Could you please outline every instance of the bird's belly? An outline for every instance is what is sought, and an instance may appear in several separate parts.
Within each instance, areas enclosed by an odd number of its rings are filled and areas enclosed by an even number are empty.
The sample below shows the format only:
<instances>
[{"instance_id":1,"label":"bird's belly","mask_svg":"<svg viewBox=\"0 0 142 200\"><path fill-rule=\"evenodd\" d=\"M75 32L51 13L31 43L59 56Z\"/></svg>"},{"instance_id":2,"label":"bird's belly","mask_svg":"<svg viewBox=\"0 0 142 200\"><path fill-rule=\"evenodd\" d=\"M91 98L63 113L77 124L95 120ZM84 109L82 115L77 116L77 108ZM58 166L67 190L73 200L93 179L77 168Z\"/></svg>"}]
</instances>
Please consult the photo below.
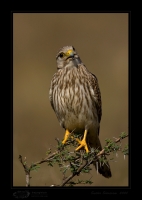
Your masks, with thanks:
<instances>
[{"instance_id":1,"label":"bird's belly","mask_svg":"<svg viewBox=\"0 0 142 200\"><path fill-rule=\"evenodd\" d=\"M98 118L96 109L95 104L93 98L93 93L91 97L91 91L90 94L87 88L88 88L87 82L85 86L84 84L79 82L79 79L76 79L74 84L71 85L71 87L66 87L67 83L65 81L63 87L65 89L60 89L59 87L55 89L57 92L57 97L55 94L54 105L55 111L61 126L71 131L75 129L84 129L82 130L88 129L92 126L93 126L98 122ZM57 104L56 98L59 98L58 102Z\"/></svg>"},{"instance_id":2,"label":"bird's belly","mask_svg":"<svg viewBox=\"0 0 142 200\"><path fill-rule=\"evenodd\" d=\"M74 102L71 106L69 102L67 104L63 104L61 105L65 108L60 110L60 117L61 117L59 121L60 121L61 126L62 126L71 131L75 130L79 131L80 130L90 129L88 128L94 126L95 122L97 122L97 117L96 120L92 111L93 110L88 107L84 106L80 107L79 103L74 104Z\"/></svg>"},{"instance_id":3,"label":"bird's belly","mask_svg":"<svg viewBox=\"0 0 142 200\"><path fill-rule=\"evenodd\" d=\"M65 128L71 131L75 130L75 132L81 130L85 130L87 126L88 128L93 122L92 120L88 118L87 120L86 116L81 115L81 113L77 116L76 116L72 113L70 113L69 116L65 116L64 121Z\"/></svg>"}]
</instances>

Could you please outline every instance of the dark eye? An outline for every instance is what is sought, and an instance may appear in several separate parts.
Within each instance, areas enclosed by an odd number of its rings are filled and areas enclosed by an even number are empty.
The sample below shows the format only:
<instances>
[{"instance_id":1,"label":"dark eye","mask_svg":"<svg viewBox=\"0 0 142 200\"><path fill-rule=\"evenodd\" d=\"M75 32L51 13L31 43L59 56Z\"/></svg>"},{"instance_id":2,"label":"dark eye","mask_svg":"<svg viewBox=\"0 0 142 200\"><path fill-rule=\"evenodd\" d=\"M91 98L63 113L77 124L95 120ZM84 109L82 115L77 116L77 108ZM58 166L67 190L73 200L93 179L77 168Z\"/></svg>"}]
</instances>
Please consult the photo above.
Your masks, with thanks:
<instances>
[{"instance_id":1,"label":"dark eye","mask_svg":"<svg viewBox=\"0 0 142 200\"><path fill-rule=\"evenodd\" d=\"M75 49L72 45L72 47L75 52Z\"/></svg>"},{"instance_id":2,"label":"dark eye","mask_svg":"<svg viewBox=\"0 0 142 200\"><path fill-rule=\"evenodd\" d=\"M59 56L61 58L65 55L62 53L60 53Z\"/></svg>"}]
</instances>

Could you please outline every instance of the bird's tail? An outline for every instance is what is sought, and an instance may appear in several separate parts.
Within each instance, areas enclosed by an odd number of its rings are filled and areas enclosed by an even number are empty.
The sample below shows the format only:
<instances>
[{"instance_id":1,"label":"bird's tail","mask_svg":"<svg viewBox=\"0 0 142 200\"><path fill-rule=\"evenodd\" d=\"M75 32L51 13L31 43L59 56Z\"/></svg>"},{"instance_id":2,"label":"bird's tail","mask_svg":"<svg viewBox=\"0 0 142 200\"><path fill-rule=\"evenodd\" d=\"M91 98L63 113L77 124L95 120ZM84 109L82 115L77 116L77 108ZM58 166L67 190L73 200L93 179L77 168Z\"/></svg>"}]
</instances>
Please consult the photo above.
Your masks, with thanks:
<instances>
[{"instance_id":1,"label":"bird's tail","mask_svg":"<svg viewBox=\"0 0 142 200\"><path fill-rule=\"evenodd\" d=\"M110 166L105 156L104 155L100 156L103 158L103 162L100 162L99 159L93 162L93 164L98 172L104 176L106 178L110 178L112 176ZM98 136L94 139L96 140L92 140L91 142L89 142L91 148L97 149L101 151L102 149L99 137Z\"/></svg>"},{"instance_id":2,"label":"bird's tail","mask_svg":"<svg viewBox=\"0 0 142 200\"><path fill-rule=\"evenodd\" d=\"M101 164L101 163L97 161L92 163L95 165L96 170L106 178L110 178L112 176L110 168L108 161L104 162L106 163ZM105 156L104 159L106 159Z\"/></svg>"}]
</instances>

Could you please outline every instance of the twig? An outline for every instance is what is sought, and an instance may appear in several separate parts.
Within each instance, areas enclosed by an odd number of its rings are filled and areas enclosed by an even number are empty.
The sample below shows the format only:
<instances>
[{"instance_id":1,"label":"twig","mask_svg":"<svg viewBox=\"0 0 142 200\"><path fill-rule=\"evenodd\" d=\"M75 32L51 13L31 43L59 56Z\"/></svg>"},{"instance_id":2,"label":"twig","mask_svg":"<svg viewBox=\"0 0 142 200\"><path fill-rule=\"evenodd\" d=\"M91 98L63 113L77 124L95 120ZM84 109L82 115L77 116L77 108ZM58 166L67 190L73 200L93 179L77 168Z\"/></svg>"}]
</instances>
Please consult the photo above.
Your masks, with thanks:
<instances>
[{"instance_id":1,"label":"twig","mask_svg":"<svg viewBox=\"0 0 142 200\"><path fill-rule=\"evenodd\" d=\"M21 163L23 166L26 176L26 187L29 187L30 185L30 171L27 166L26 163L23 162L22 157L23 156L19 155L19 159Z\"/></svg>"},{"instance_id":2,"label":"twig","mask_svg":"<svg viewBox=\"0 0 142 200\"><path fill-rule=\"evenodd\" d=\"M79 169L67 178L60 186L61 187L63 187L67 182L71 180L74 176L79 175L79 174L84 167L88 164L88 161L86 161L83 165L79 167Z\"/></svg>"},{"instance_id":3,"label":"twig","mask_svg":"<svg viewBox=\"0 0 142 200\"><path fill-rule=\"evenodd\" d=\"M31 164L29 168L26 163L27 162L23 162L22 157L23 156L19 155L19 160L21 163L24 169L26 176L26 187L30 187L30 172L34 166L39 165L37 164L41 164L45 162L49 162L53 158L55 158L53 157L61 151L56 151L40 161L38 161L34 163ZM79 175L79 174L83 168L87 167L86 166L91 164L92 162L85 161L85 163L80 166L77 171L72 173L69 177L67 177L61 185L51 185L52 187L57 186L63 187L66 184L71 180L74 176ZM101 155L106 154L105 152L105 148L103 149L95 156L96 160L98 160ZM116 138L114 142L117 143L121 141L123 139L129 136L128 135L128 134L122 137ZM83 161L82 157L82 153L81 156L78 157L74 160L76 160L81 157L81 161ZM105 146L108 147L110 146Z\"/></svg>"},{"instance_id":4,"label":"twig","mask_svg":"<svg viewBox=\"0 0 142 200\"><path fill-rule=\"evenodd\" d=\"M114 142L117 143L121 141L123 139L129 136L127 135L129 134L125 135L122 139L122 137L118 138L116 138ZM105 153L105 149L103 149L95 156L98 157L103 154ZM106 147L108 147L107 145Z\"/></svg>"},{"instance_id":5,"label":"twig","mask_svg":"<svg viewBox=\"0 0 142 200\"><path fill-rule=\"evenodd\" d=\"M34 163L30 165L30 167L27 166L26 162L24 163L21 155L19 155L19 160L21 163L24 169L26 176L26 187L30 187L30 180L31 176L30 178L30 172L32 168L33 167L39 164L43 164L42 163L50 161L51 158L55 156L58 152L55 152L53 153L47 157L40 161Z\"/></svg>"},{"instance_id":6,"label":"twig","mask_svg":"<svg viewBox=\"0 0 142 200\"><path fill-rule=\"evenodd\" d=\"M59 151L57 151L53 153L49 156L40 161L38 161L34 163L30 166L30 170L33 166L39 165L37 164L42 164L42 163L50 161L50 159L54 157L58 152Z\"/></svg>"},{"instance_id":7,"label":"twig","mask_svg":"<svg viewBox=\"0 0 142 200\"><path fill-rule=\"evenodd\" d=\"M88 166L88 162L87 160L86 163L80 167L77 171L77 172L74 173L67 178L60 186L62 187L70 180L75 176L79 174L84 167L86 167L87 164ZM105 149L103 149L94 157L98 158L95 160L98 160L99 156L104 154L105 153ZM117 138L116 139L114 142L117 143L121 141L121 139L123 139L127 137L128 137L128 133L127 135L122 138L123 137ZM90 165L92 162L89 163ZM108 147L107 145L106 147Z\"/></svg>"}]
</instances>

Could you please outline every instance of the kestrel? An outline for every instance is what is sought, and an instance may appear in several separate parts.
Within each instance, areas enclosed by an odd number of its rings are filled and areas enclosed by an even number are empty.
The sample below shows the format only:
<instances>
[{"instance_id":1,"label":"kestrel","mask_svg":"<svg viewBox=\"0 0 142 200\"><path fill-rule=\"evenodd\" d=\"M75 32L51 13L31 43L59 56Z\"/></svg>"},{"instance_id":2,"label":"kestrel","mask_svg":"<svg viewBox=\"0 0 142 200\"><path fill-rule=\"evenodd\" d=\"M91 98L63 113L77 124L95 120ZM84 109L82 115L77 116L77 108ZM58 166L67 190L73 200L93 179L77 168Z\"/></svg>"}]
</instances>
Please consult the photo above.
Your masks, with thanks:
<instances>
[{"instance_id":1,"label":"kestrel","mask_svg":"<svg viewBox=\"0 0 142 200\"><path fill-rule=\"evenodd\" d=\"M99 138L100 120L101 122L102 110L101 95L97 79L95 75L88 71L86 67L81 60L74 47L72 46L65 46L59 50L56 57L57 67L57 71L54 75L51 81L50 89L49 93L49 97L51 105L57 117L61 127L65 128L65 135L62 143L65 144L69 136L72 131L76 134L83 134L83 138L82 141L78 141L79 145L76 149L76 151L83 148L89 153L89 147L100 150L102 150L102 147ZM103 175L104 177L109 178L111 177L111 172L110 167L108 162L101 165L94 162L95 167L98 168L99 173Z\"/></svg>"}]
</instances>

